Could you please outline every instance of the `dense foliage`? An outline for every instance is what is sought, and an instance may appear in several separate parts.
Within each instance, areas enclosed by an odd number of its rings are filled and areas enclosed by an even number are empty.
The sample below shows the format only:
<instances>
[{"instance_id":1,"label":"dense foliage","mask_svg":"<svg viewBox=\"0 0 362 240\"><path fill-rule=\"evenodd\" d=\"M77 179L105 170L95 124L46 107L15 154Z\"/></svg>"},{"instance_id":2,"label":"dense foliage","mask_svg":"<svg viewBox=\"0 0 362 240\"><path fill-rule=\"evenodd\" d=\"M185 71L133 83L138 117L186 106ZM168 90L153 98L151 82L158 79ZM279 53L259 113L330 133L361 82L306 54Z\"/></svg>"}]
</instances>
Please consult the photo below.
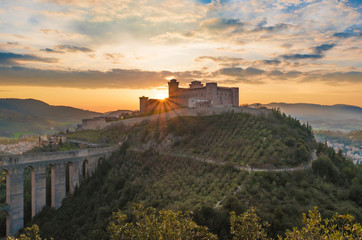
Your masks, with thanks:
<instances>
[{"instance_id":1,"label":"dense foliage","mask_svg":"<svg viewBox=\"0 0 362 240\"><path fill-rule=\"evenodd\" d=\"M111 240L121 240L125 239L134 240L146 239L153 240L165 239L172 240L176 240L180 239L187 240L216 240L217 238L214 234L210 233L207 228L197 225L192 219L191 212L188 211L184 213L179 211L165 210L156 211L156 209L151 207L145 209L141 204L135 204L134 207L135 223L131 222L127 222L127 216L120 211L113 214L112 220L107 228Z\"/></svg>"},{"instance_id":2,"label":"dense foliage","mask_svg":"<svg viewBox=\"0 0 362 240\"><path fill-rule=\"evenodd\" d=\"M134 204L134 210L135 220L131 221L127 221L127 215L119 211L113 213L112 219L107 228L110 240L132 239L143 240L156 240L163 239L176 240L187 239L193 240L197 239L218 240L217 236L209 232L207 228L197 225L192 219L190 210L185 212L169 210L162 210L158 211L152 207L144 208L144 206L139 204ZM313 210L309 210L308 215L303 212L303 227L299 229L295 227L291 230L286 230L285 237L278 235L278 240L303 240L307 239L352 240L362 238L362 228L361 224L354 221L354 217L348 214L341 215L336 214L331 218L322 219L320 213L315 206ZM270 240L265 230L267 226L262 224L260 219L253 208L237 216L234 212L230 212L230 218L231 226L230 231L233 236L232 240ZM37 224L25 229L25 234L21 234L18 240L41 240ZM17 240L10 236L9 240Z\"/></svg>"},{"instance_id":3,"label":"dense foliage","mask_svg":"<svg viewBox=\"0 0 362 240\"><path fill-rule=\"evenodd\" d=\"M121 127L94 132L90 135L98 134L97 141L112 142L116 143L128 139L118 152L98 167L94 175L84 180L81 186L71 195L64 199L62 207L57 211L46 207L33 221L40 226L42 237L61 239L110 239L106 230L113 213L121 210L131 222L137 221L132 209L132 203L141 203L147 208L181 211L193 210L193 220L197 225L205 226L220 239L231 239L236 234L230 232L231 225L243 220L238 219L230 223L230 212L234 211L236 216L254 207L256 211L248 214L257 214L262 222L267 222L271 225L264 230L268 237L276 238L294 227L302 227L302 222L297 216L317 206L324 217L331 218L336 213L347 213L356 217L357 221L362 221L361 201L362 169L355 166L341 155L321 143L317 147L318 160L314 161L311 169L297 172L250 172L237 170L231 163L248 164L258 166L298 165L308 160L315 145L310 127L301 124L296 120L277 111L273 111L269 114L254 116L247 114L228 114L204 117L185 117L173 119L165 125L154 123L145 123L131 128ZM212 164L185 157L179 157L168 154L176 152L192 156L211 157L231 164ZM77 134L85 136L85 132L81 132Z\"/></svg>"},{"instance_id":4,"label":"dense foliage","mask_svg":"<svg viewBox=\"0 0 362 240\"><path fill-rule=\"evenodd\" d=\"M267 233L270 237L274 237L295 226L301 226L301 221L295 217L317 205L324 217L332 217L335 212L353 214L360 222L362 218L361 206L356 195L360 194L360 189L353 190L353 186L361 186L361 170L352 165L348 165L344 160L336 167L344 180L335 182L312 170L300 172L284 173L254 173L240 172L229 166L219 166L182 158L170 158L152 152L136 153L129 150L124 154L114 155L110 160L103 163L92 177L86 180L74 194L65 199L60 210L56 211L48 208L35 218L35 223L39 224L42 233L46 238L52 236L58 239L108 239L106 228L112 214L119 209L123 210L132 220L132 203L137 202L160 209L193 210L194 214L194 220L198 225L206 226L221 239L231 239L230 231L229 212L234 211L239 214L254 206L257 207L257 212L261 219L270 223ZM330 150L321 145L319 155L325 154ZM349 175L342 174L350 168Z\"/></svg>"}]
</instances>

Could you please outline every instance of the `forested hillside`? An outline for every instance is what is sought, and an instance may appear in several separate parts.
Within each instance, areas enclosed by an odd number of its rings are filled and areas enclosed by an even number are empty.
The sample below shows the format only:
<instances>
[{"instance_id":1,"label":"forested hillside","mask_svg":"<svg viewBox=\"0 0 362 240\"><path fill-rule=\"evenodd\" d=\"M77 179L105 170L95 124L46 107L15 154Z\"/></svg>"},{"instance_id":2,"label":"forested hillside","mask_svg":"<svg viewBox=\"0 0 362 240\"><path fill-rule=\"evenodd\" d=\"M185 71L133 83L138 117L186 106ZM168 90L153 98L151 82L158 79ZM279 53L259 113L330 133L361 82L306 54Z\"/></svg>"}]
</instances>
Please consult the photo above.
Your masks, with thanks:
<instances>
[{"instance_id":1,"label":"forested hillside","mask_svg":"<svg viewBox=\"0 0 362 240\"><path fill-rule=\"evenodd\" d=\"M106 229L111 219L112 213L120 209L129 216L129 221L135 220L132 210L132 203L140 203L147 207L152 206L158 209L193 210L193 219L198 225L206 226L221 239L231 239L229 214L232 210L238 214L254 207L262 220L269 222L270 226L267 230L268 236L274 238L295 226L301 226L301 213L312 209L316 205L324 217L331 217L335 212L352 214L360 223L362 219L362 171L342 156L322 144L315 146L310 128L278 112L274 112L270 115L254 116L243 114L228 114L216 116L174 119L165 125L144 124L131 128L106 129L101 132L81 132L76 136L106 142L117 142L128 138L119 151L101 165L94 175L85 180L75 193L64 200L61 208L57 211L47 208L32 221L40 226L41 236L59 239L110 239ZM298 148L304 147L309 155L314 147L319 158L313 162L311 169L297 172L250 172L237 170L232 164L216 164L197 161L191 158L170 156L163 152L181 151L200 156L211 157L225 161L252 164L259 166L265 166L274 154L289 159L288 164L298 164L310 160L299 157ZM254 162L245 153L245 148L255 152L265 161L258 165L257 157ZM285 164L279 160L271 163L275 166ZM229 145L233 146L234 151L229 155ZM168 144L163 143L172 138ZM213 142L217 148L214 152Z\"/></svg>"}]
</instances>

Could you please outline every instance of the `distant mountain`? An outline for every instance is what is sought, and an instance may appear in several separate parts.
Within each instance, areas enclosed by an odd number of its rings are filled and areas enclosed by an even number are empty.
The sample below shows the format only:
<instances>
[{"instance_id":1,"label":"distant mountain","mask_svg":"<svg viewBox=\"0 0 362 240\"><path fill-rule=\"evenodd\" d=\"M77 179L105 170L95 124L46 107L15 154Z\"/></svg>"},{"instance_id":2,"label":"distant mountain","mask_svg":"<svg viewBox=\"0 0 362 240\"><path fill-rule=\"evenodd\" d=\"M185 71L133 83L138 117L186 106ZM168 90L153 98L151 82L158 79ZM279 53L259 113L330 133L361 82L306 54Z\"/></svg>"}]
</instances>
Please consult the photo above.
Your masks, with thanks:
<instances>
[{"instance_id":1,"label":"distant mountain","mask_svg":"<svg viewBox=\"0 0 362 240\"><path fill-rule=\"evenodd\" d=\"M84 110L65 106L53 106L41 101L32 99L0 99L0 136L18 136L24 134L41 134L53 132L73 127L84 118L89 118L102 115L101 113Z\"/></svg>"},{"instance_id":2,"label":"distant mountain","mask_svg":"<svg viewBox=\"0 0 362 240\"><path fill-rule=\"evenodd\" d=\"M334 105L322 105L314 104L298 103L294 104L286 103L280 103L272 102L274 103L264 104L262 105L268 108L279 108L283 112L296 118L304 122L310 123L314 129L321 129L340 130L345 131L362 129L362 108L357 106L340 104ZM251 105L255 106L256 104Z\"/></svg>"}]
</instances>

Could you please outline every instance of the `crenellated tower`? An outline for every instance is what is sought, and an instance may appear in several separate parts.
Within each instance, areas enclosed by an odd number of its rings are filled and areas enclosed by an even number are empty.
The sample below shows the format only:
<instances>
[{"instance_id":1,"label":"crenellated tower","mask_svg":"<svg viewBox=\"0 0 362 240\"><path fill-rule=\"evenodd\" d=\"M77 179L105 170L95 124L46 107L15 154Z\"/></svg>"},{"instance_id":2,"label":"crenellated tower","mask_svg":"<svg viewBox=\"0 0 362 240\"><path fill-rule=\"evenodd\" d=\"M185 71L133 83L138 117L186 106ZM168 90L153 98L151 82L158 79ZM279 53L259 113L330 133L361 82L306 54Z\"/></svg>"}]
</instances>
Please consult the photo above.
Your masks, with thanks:
<instances>
[{"instance_id":1,"label":"crenellated tower","mask_svg":"<svg viewBox=\"0 0 362 240\"><path fill-rule=\"evenodd\" d=\"M176 79L173 79L168 82L169 88L169 98L171 98L175 97L175 95L179 88L178 85L179 87L179 81L178 83Z\"/></svg>"}]
</instances>

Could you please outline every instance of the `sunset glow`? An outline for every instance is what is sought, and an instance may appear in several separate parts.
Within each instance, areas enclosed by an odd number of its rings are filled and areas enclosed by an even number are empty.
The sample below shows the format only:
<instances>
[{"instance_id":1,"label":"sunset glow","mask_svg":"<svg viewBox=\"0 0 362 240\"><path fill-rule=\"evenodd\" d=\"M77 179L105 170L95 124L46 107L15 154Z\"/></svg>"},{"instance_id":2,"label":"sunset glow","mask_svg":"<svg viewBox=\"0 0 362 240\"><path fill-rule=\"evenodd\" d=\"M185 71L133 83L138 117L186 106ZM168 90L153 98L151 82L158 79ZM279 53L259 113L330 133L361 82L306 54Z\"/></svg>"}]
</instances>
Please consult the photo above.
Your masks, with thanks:
<instances>
[{"instance_id":1,"label":"sunset glow","mask_svg":"<svg viewBox=\"0 0 362 240\"><path fill-rule=\"evenodd\" d=\"M187 86L190 81L216 82L221 86L240 87L240 104L279 102L303 102L323 104L348 104L362 106L362 34L361 1L344 0L334 1L298 0L276 1L207 0L117 1L95 0L70 1L47 0L12 1L4 0L0 4L0 98L35 98L54 105L66 105L103 112L120 109L138 109L140 95L161 99L168 97L167 84L168 79L176 78L182 86Z\"/></svg>"}]
</instances>

